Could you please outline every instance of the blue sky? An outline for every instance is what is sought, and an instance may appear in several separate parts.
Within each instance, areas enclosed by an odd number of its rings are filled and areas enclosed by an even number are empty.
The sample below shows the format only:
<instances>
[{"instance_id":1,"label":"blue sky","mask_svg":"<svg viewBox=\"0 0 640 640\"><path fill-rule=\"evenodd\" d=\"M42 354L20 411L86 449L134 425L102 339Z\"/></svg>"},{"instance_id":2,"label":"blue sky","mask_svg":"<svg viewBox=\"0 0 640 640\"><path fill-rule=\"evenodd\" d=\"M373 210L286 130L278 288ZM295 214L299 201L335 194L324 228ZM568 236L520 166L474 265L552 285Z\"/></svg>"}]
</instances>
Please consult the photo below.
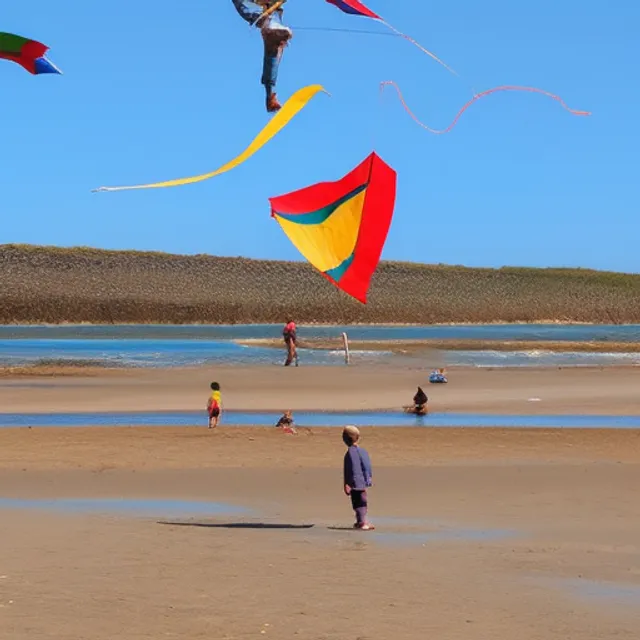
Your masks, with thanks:
<instances>
[{"instance_id":1,"label":"blue sky","mask_svg":"<svg viewBox=\"0 0 640 640\"><path fill-rule=\"evenodd\" d=\"M0 242L127 248L281 259L301 259L269 214L268 197L344 175L374 149L398 171L398 196L394 219L383 259L482 266L576 266L638 272L640 89L635 79L640 52L640 2L619 2L613 12L594 0L539 0L529 3L507 0L419 2L415 0L369 0L369 6L443 58L464 77L457 79L399 37L298 30L281 66L279 94L283 99L305 84L322 83L333 97L318 96L283 132L245 164L223 176L189 187L93 195L91 188L177 178L213 170L241 152L267 121L260 78L262 50L261 38L238 17L230 0L117 0L106 2L34 0L5 4L0 30L20 33L51 45L50 57L66 73L62 76L32 77L16 65L0 64L3 163L0 175ZM449 135L433 136L414 125L390 90L380 99L379 81L396 80L416 114L433 127L446 127L472 92L503 84L533 85L561 95L572 108L593 111L591 119L571 116L550 99L530 94L497 94L475 104ZM345 15L322 0L288 0L286 19L292 26L386 31L373 21Z\"/></svg>"}]
</instances>

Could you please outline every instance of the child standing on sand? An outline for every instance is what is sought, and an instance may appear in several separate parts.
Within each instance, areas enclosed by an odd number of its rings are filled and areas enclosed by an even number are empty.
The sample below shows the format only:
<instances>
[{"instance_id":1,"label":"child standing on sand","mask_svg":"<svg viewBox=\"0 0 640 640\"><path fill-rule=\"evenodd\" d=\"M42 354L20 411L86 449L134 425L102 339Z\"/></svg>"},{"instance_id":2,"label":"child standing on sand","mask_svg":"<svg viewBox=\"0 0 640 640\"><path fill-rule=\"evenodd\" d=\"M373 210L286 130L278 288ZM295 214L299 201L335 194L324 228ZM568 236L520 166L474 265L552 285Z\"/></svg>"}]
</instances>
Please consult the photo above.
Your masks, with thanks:
<instances>
[{"instance_id":1,"label":"child standing on sand","mask_svg":"<svg viewBox=\"0 0 640 640\"><path fill-rule=\"evenodd\" d=\"M220 385L216 382L211 382L211 389L212 391L208 400L207 409L209 417L209 421L208 425L210 429L218 426L222 408Z\"/></svg>"},{"instance_id":2,"label":"child standing on sand","mask_svg":"<svg viewBox=\"0 0 640 640\"><path fill-rule=\"evenodd\" d=\"M348 448L344 458L344 490L346 495L350 496L352 505L356 516L356 522L353 527L364 531L375 529L367 519L368 502L367 497L367 488L372 486L372 466L367 451L358 445L360 438L359 430L354 426L346 426L343 431L342 437L345 444Z\"/></svg>"}]
</instances>

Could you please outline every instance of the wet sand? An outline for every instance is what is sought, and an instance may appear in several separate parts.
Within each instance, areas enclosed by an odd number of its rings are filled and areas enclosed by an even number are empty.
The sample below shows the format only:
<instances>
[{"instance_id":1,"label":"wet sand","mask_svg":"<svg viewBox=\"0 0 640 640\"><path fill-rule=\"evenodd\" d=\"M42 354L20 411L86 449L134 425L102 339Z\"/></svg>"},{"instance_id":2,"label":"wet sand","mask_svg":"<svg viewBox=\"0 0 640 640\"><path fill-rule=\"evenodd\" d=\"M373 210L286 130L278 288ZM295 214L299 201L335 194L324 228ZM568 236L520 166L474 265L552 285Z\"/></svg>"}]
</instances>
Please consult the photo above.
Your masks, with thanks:
<instances>
[{"instance_id":1,"label":"wet sand","mask_svg":"<svg viewBox=\"0 0 640 640\"><path fill-rule=\"evenodd\" d=\"M273 428L192 428L135 427L0 429L0 626L10 640L86 640L189 638L308 640L413 640L417 638L518 640L636 640L640 635L640 430L365 428L361 434L374 463L374 486L370 491L370 514L378 529L367 533L350 530L353 514L340 486L343 446L337 429L303 429L294 437ZM366 409L400 407L429 373L419 369L223 367L214 370L96 371L67 376L16 376L0 379L1 411L44 411L197 409L203 406L211 377L221 381L226 406L235 409ZM449 386L427 386L433 409L525 413L638 413L637 369L574 370L451 370ZM145 515L33 509L2 509L2 498L31 499L88 498L204 500L252 509L248 515L218 513Z\"/></svg>"},{"instance_id":2,"label":"wet sand","mask_svg":"<svg viewBox=\"0 0 640 640\"><path fill-rule=\"evenodd\" d=\"M137 471L172 469L271 468L339 468L342 446L339 429L315 428L299 428L297 436L286 434L274 427L225 428L209 429L201 427L84 427L8 428L0 429L0 470L32 471L78 469L97 472L115 469ZM389 467L419 467L450 464L579 463L640 463L640 429L596 429L412 428L384 428L366 427L361 429L368 447L382 465Z\"/></svg>"},{"instance_id":3,"label":"wet sand","mask_svg":"<svg viewBox=\"0 0 640 640\"><path fill-rule=\"evenodd\" d=\"M222 366L185 369L53 369L0 376L0 405L2 412L34 412L43 413L97 411L151 411L204 409L211 380L218 380L222 385L224 407L234 410L381 410L398 409L410 403L418 385L422 385L429 395L431 411L474 412L513 414L640 414L640 367L541 369L452 369L448 371L450 382L446 385L428 385L429 368L416 366L353 366L284 368L279 366Z\"/></svg>"},{"instance_id":4,"label":"wet sand","mask_svg":"<svg viewBox=\"0 0 640 640\"><path fill-rule=\"evenodd\" d=\"M341 461L344 449L337 431L315 430L288 437L274 429L95 429L0 430L0 482L2 498L161 498L209 500L256 510L248 516L215 515L138 517L127 514L91 514L9 509L0 513L0 614L4 634L13 640L47 639L258 638L326 640L413 640L421 637L550 640L636 639L640 633L640 514L636 497L640 478L640 437L637 431L363 429L363 441L373 457L375 486L370 490L370 512L378 530L370 533L350 531L352 516L348 500L341 492Z\"/></svg>"}]
</instances>

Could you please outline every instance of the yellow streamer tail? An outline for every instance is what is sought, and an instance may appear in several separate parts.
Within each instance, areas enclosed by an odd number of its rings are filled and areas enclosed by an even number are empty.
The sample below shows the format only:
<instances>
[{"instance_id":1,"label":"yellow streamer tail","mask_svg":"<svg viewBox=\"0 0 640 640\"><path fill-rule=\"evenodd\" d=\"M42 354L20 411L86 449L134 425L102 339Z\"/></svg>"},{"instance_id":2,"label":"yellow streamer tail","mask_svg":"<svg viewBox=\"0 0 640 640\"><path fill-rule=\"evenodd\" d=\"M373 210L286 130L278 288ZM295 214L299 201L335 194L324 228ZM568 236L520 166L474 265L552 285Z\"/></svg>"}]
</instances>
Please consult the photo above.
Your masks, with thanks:
<instances>
[{"instance_id":1,"label":"yellow streamer tail","mask_svg":"<svg viewBox=\"0 0 640 640\"><path fill-rule=\"evenodd\" d=\"M130 190L173 187L186 185L204 181L210 179L235 168L247 160L266 144L290 122L310 101L316 95L321 92L328 93L321 85L310 85L297 91L283 106L243 152L235 158L215 171L197 176L190 177L154 183L129 186L103 187L92 190L92 192L109 192Z\"/></svg>"}]
</instances>

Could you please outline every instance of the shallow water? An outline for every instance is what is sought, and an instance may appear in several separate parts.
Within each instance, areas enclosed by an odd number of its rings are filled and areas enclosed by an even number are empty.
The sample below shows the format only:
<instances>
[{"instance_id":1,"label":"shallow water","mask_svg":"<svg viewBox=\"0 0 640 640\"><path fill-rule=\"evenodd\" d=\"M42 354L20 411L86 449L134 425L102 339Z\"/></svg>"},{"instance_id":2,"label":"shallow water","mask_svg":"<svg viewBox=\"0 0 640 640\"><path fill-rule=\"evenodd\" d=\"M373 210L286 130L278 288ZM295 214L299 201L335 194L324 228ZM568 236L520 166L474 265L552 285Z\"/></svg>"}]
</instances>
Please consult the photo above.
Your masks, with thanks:
<instances>
[{"instance_id":1,"label":"shallow water","mask_svg":"<svg viewBox=\"0 0 640 640\"><path fill-rule=\"evenodd\" d=\"M124 499L36 499L32 500L5 498L0 498L0 509L13 510L29 510L83 513L119 513L158 517L169 516L212 515L226 515L235 516L248 514L252 512L242 507L221 503L182 500Z\"/></svg>"},{"instance_id":2,"label":"shallow water","mask_svg":"<svg viewBox=\"0 0 640 640\"><path fill-rule=\"evenodd\" d=\"M90 360L112 365L152 367L188 366L212 363L263 364L281 365L283 359L283 351L257 346L238 345L235 340L280 338L281 325L239 325L233 326L179 325L119 326L65 325L61 326L0 326L0 365L25 365L45 359L60 360ZM342 331L346 331L352 340L372 340L379 341L424 339L578 341L640 342L640 325L555 325L470 325L448 326L299 326L299 334L302 339L333 338L338 342ZM429 366L560 366L640 364L640 353L554 353L538 350L525 352L467 351L441 351ZM345 361L341 350L333 351L299 349L301 365L341 365ZM392 355L382 347L379 351L352 351L352 362L374 362L392 359L397 361L408 356Z\"/></svg>"},{"instance_id":3,"label":"shallow water","mask_svg":"<svg viewBox=\"0 0 640 640\"><path fill-rule=\"evenodd\" d=\"M547 586L561 589L580 599L590 601L608 601L608 603L638 608L640 604L640 584L591 580L583 578L550 578L537 581Z\"/></svg>"},{"instance_id":4,"label":"shallow water","mask_svg":"<svg viewBox=\"0 0 640 640\"><path fill-rule=\"evenodd\" d=\"M603 352L553 352L539 349L530 351L451 351L441 352L443 360L447 366L467 366L487 368L494 367L577 367L593 366L640 365L640 353L630 352L607 353Z\"/></svg>"},{"instance_id":5,"label":"shallow water","mask_svg":"<svg viewBox=\"0 0 640 640\"><path fill-rule=\"evenodd\" d=\"M0 498L0 510L23 510L53 512L67 514L118 515L149 518L189 518L207 516L212 517L257 516L256 512L240 506L214 502L168 499L116 499L112 498L54 499L28 499ZM443 528L441 524L437 530L407 531L388 530L367 532L364 539L386 546L424 546L428 543L446 541L484 541L497 540L515 535L513 532L500 530ZM267 530L272 529L300 530L322 535L339 532L362 535L349 526L332 526L309 524L293 524L271 521L227 521L161 520L159 524L180 527L218 528ZM381 528L398 526L402 519L382 517L376 518L376 525ZM433 526L424 521L419 521L426 527Z\"/></svg>"},{"instance_id":6,"label":"shallow water","mask_svg":"<svg viewBox=\"0 0 640 640\"><path fill-rule=\"evenodd\" d=\"M90 361L109 366L166 367L195 366L213 363L221 363L273 365L282 365L284 358L283 351L265 347L240 345L230 340L151 338L54 338L0 339L0 364L11 366L29 365L43 360L66 361ZM310 365L344 364L344 353L337 351L298 349L300 363ZM386 352L355 352L351 360L355 363L388 356Z\"/></svg>"},{"instance_id":7,"label":"shallow water","mask_svg":"<svg viewBox=\"0 0 640 640\"><path fill-rule=\"evenodd\" d=\"M426 325L422 326L358 325L308 326L299 324L299 332L303 338L323 338L338 337L345 330L351 339L383 341L389 340L441 339L516 340L589 341L640 342L640 325L499 324L495 325ZM250 339L280 338L282 325L256 325L52 325L40 326L0 325L0 340L23 338L28 339L67 339L71 338L88 339L199 339L219 341Z\"/></svg>"},{"instance_id":8,"label":"shallow water","mask_svg":"<svg viewBox=\"0 0 640 640\"><path fill-rule=\"evenodd\" d=\"M606 416L584 415L500 415L472 413L435 413L421 417L397 412L294 412L294 418L297 427L341 427L345 425L389 427L452 427L571 428L618 428L635 429L640 428L640 415L618 415ZM111 426L181 426L206 425L207 419L203 412L157 412L115 413L62 413L58 414L0 413L0 427ZM229 426L258 426L273 427L282 413L271 412L240 412L226 411L223 417L223 424Z\"/></svg>"},{"instance_id":9,"label":"shallow water","mask_svg":"<svg viewBox=\"0 0 640 640\"><path fill-rule=\"evenodd\" d=\"M280 350L264 347L240 345L231 341L154 339L12 339L0 341L0 366L21 366L51 360L61 363L65 361L85 361L108 366L165 367L198 366L211 364L282 365L284 357ZM525 351L432 351L428 357L418 354L410 355L373 351L351 351L352 364L408 361L421 363L425 366L520 367L533 366L539 367L640 365L640 353L554 352L541 350ZM301 366L344 366L344 353L340 351L298 349Z\"/></svg>"},{"instance_id":10,"label":"shallow water","mask_svg":"<svg viewBox=\"0 0 640 640\"><path fill-rule=\"evenodd\" d=\"M389 532L376 530L368 534L377 542L389 546L425 546L430 543L446 541L477 542L498 540L516 535L513 531L482 529L477 530L465 529L443 529L445 530L414 532Z\"/></svg>"},{"instance_id":11,"label":"shallow water","mask_svg":"<svg viewBox=\"0 0 640 640\"><path fill-rule=\"evenodd\" d=\"M620 603L633 604L640 605L640 585L636 584L631 584L615 583L582 579L564 580L564 585L582 597L594 599L603 599L614 600Z\"/></svg>"}]
</instances>

